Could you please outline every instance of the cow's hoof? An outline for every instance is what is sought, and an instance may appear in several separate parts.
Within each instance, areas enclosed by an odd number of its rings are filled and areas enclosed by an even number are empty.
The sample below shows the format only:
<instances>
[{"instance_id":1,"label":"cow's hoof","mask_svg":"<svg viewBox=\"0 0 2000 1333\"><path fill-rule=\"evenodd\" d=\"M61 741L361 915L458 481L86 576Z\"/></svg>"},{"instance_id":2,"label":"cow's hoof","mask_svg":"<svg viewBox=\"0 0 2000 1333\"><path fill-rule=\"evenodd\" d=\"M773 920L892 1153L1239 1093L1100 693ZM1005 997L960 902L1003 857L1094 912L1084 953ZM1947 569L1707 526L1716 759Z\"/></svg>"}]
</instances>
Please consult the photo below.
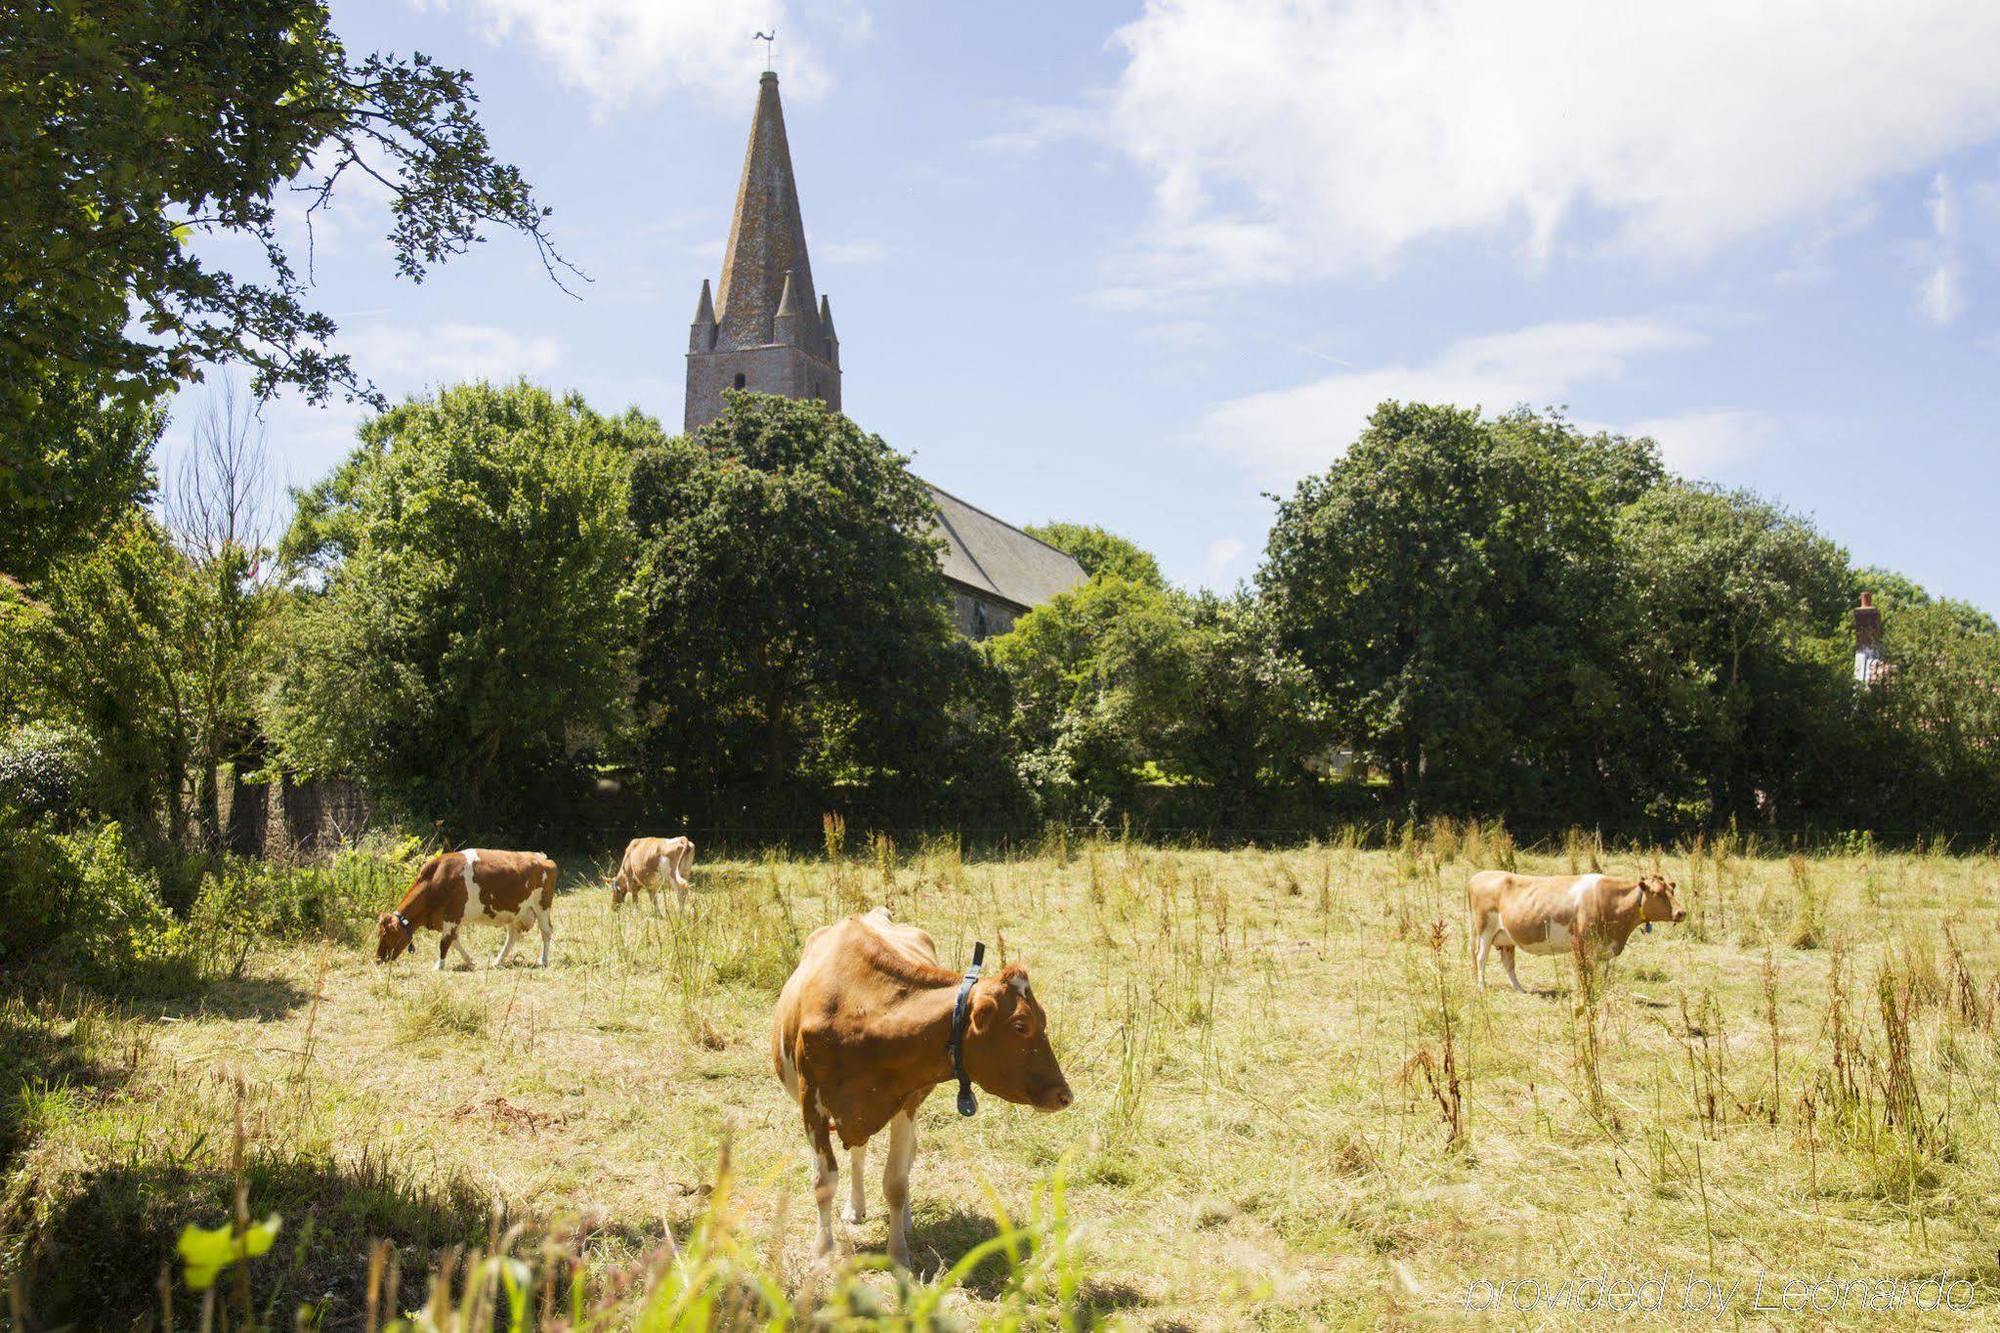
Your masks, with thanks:
<instances>
[{"instance_id":1,"label":"cow's hoof","mask_svg":"<svg viewBox=\"0 0 2000 1333\"><path fill-rule=\"evenodd\" d=\"M842 1221L851 1224L857 1224L865 1221L865 1211L850 1204L842 1208L840 1215Z\"/></svg>"}]
</instances>

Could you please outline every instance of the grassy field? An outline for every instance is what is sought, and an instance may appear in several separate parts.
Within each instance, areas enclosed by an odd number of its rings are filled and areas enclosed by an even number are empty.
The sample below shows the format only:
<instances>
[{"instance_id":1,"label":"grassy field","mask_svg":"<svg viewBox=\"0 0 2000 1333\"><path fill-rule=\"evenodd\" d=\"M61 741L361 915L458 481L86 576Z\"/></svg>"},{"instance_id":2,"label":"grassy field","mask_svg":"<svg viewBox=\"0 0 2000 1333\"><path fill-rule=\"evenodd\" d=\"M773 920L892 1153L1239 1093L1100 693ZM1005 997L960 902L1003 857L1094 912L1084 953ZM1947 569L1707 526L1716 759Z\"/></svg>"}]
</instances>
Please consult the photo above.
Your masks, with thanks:
<instances>
[{"instance_id":1,"label":"grassy field","mask_svg":"<svg viewBox=\"0 0 2000 1333\"><path fill-rule=\"evenodd\" d=\"M468 937L483 970L433 975L434 935L398 965L378 968L358 938L254 953L244 977L179 1006L117 1007L69 993L14 997L0 1011L0 1041L22 1093L6 1111L5 1263L36 1310L145 1318L178 1227L229 1215L237 1107L250 1213L282 1212L287 1230L256 1272L261 1300L325 1300L329 1328L359 1323L372 1235L398 1237L403 1306L413 1305L435 1249L525 1219L605 1272L649 1254L704 1214L725 1140L735 1169L728 1208L743 1242L791 1297L809 1306L828 1278L810 1259L812 1212L799 1119L768 1066L769 1008L806 932L876 902L933 932L946 966L962 966L975 939L1029 968L1078 1104L1049 1116L986 1099L968 1122L939 1094L921 1115L911 1248L925 1274L948 1266L1064 1180L1075 1315L1147 1328L1372 1326L1490 1317L1504 1324L1596 1324L1622 1300L1666 1324L1836 1321L1924 1327L1994 1319L2000 1210L2000 860L1923 855L1755 858L1716 848L1516 856L1505 840L1448 830L1389 850L1186 851L1087 841L1021 859L965 861L952 846L842 860L705 863L686 914L612 913L600 866L567 864L552 969L485 970L498 936ZM1567 959L1520 958L1530 995L1473 988L1464 930L1464 880L1475 867L1587 870L1596 856L1607 871L1663 870L1677 881L1689 921L1653 930L1594 978ZM999 1260L977 1268L943 1307L976 1318L1011 1296ZM866 1222L839 1226L845 1249L878 1256L884 1243L876 1154Z\"/></svg>"}]
</instances>

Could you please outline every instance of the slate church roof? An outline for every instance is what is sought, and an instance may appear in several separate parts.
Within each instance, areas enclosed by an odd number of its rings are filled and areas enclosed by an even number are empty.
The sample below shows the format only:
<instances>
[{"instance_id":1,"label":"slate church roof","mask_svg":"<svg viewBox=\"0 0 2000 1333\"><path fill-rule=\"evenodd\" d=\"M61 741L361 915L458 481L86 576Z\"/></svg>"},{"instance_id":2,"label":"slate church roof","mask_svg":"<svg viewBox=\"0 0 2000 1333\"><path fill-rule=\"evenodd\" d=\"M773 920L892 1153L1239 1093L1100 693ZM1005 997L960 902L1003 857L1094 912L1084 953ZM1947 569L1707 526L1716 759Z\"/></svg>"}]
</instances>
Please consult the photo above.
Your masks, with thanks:
<instances>
[{"instance_id":1,"label":"slate church roof","mask_svg":"<svg viewBox=\"0 0 2000 1333\"><path fill-rule=\"evenodd\" d=\"M938 531L947 543L941 567L946 580L981 596L998 599L1024 612L1086 581L1082 569L1072 557L926 481L939 515Z\"/></svg>"}]
</instances>

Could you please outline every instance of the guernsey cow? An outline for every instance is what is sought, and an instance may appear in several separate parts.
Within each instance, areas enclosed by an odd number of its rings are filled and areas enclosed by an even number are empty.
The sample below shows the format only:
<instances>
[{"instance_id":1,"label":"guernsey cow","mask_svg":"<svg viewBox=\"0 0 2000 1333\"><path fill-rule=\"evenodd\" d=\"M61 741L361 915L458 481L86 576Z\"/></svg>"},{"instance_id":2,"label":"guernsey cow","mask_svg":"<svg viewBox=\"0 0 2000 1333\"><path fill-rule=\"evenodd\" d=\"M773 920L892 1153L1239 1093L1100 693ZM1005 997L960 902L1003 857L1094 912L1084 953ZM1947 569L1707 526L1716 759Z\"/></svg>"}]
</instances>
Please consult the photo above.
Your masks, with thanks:
<instances>
[{"instance_id":1,"label":"guernsey cow","mask_svg":"<svg viewBox=\"0 0 2000 1333\"><path fill-rule=\"evenodd\" d=\"M1477 978L1483 987L1488 950L1498 947L1511 984L1523 991L1515 970L1516 948L1538 955L1569 954L1578 939L1598 957L1619 956L1634 931L1653 922L1681 922L1685 916L1673 883L1659 874L1634 880L1593 873L1579 876L1524 876L1501 871L1475 873L1468 885L1468 904Z\"/></svg>"},{"instance_id":2,"label":"guernsey cow","mask_svg":"<svg viewBox=\"0 0 2000 1333\"><path fill-rule=\"evenodd\" d=\"M691 886L688 876L693 866L695 846L688 837L679 836L670 838L650 837L635 838L629 842L614 881L613 909L617 909L628 896L635 898L642 889L646 892L652 905L657 909L663 880L676 890L678 903L684 905Z\"/></svg>"},{"instance_id":3,"label":"guernsey cow","mask_svg":"<svg viewBox=\"0 0 2000 1333\"><path fill-rule=\"evenodd\" d=\"M916 1145L913 1115L937 1084L961 1076L1005 1100L1054 1112L1070 1105L1073 1097L1048 1041L1046 1016L1019 964L963 987L961 977L939 965L931 937L920 929L891 922L885 908L817 930L808 938L799 964L783 988L774 1017L772 1047L777 1076L801 1108L814 1166L814 1191L819 1213L818 1254L833 1250L832 1201L839 1181L834 1138L848 1149L851 1170L849 1222L864 1217L863 1174L868 1140L886 1128L890 1139L882 1182L890 1260L908 1267L908 1179ZM961 1111L970 1115L968 1089L961 1097Z\"/></svg>"},{"instance_id":4,"label":"guernsey cow","mask_svg":"<svg viewBox=\"0 0 2000 1333\"><path fill-rule=\"evenodd\" d=\"M503 966L523 933L538 927L542 942L539 966L547 967L553 928L551 912L557 876L557 864L541 853L469 848L432 856L421 868L398 908L378 917L377 963L391 962L412 945L418 927L441 932L437 970L442 972L454 947L469 969L474 964L458 937L465 925L500 925L507 934L492 965Z\"/></svg>"}]
</instances>

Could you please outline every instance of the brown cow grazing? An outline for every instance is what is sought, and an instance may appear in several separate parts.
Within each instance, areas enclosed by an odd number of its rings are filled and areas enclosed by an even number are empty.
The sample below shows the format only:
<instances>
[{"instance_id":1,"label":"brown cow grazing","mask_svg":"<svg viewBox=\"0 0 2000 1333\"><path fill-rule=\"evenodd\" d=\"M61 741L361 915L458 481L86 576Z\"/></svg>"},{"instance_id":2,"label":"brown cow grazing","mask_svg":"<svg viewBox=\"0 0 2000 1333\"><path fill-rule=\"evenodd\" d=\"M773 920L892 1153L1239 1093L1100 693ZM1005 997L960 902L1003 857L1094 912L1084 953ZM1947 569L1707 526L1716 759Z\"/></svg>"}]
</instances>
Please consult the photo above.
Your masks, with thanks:
<instances>
[{"instance_id":1,"label":"brown cow grazing","mask_svg":"<svg viewBox=\"0 0 2000 1333\"><path fill-rule=\"evenodd\" d=\"M538 926L543 941L539 966L547 967L553 928L551 911L557 877L557 864L542 853L478 849L436 854L423 865L398 908L378 917L377 963L391 962L411 946L419 926L442 932L436 970L443 972L449 952L455 947L469 969L475 964L458 938L462 927L476 923L504 926L507 934L492 966L504 966L521 934Z\"/></svg>"},{"instance_id":2,"label":"brown cow grazing","mask_svg":"<svg viewBox=\"0 0 2000 1333\"><path fill-rule=\"evenodd\" d=\"M1475 873L1468 885L1468 904L1477 978L1484 987L1487 952L1497 946L1514 989L1523 990L1515 971L1516 947L1541 956L1569 953L1578 938L1599 957L1618 957L1634 931L1655 922L1681 922L1686 915L1671 881L1657 874L1634 880L1594 873L1578 876L1525 876L1499 870Z\"/></svg>"},{"instance_id":3,"label":"brown cow grazing","mask_svg":"<svg viewBox=\"0 0 2000 1333\"><path fill-rule=\"evenodd\" d=\"M659 905L661 882L663 878L676 889L678 905L684 906L691 885L687 876L692 869L695 850L693 842L684 835L670 838L650 837L635 838L628 843L614 882L613 909L617 909L629 895L634 898L643 888L656 910Z\"/></svg>"},{"instance_id":4,"label":"brown cow grazing","mask_svg":"<svg viewBox=\"0 0 2000 1333\"><path fill-rule=\"evenodd\" d=\"M1021 966L1011 963L994 976L975 980L978 964L964 979L939 965L930 935L914 927L891 922L885 907L818 930L807 939L799 964L783 988L773 1020L772 1051L777 1076L801 1108L814 1166L814 1190L820 1219L817 1254L833 1250L832 1201L839 1180L833 1135L849 1150L852 1179L846 1221L863 1219L866 1143L886 1127L890 1137L882 1184L891 1262L908 1267L908 1179L916 1145L913 1115L938 1083L961 1079L960 1112L973 1113L969 1081L1005 1100L1053 1112L1071 1105L1072 1094L1047 1039L1047 1019Z\"/></svg>"}]
</instances>

